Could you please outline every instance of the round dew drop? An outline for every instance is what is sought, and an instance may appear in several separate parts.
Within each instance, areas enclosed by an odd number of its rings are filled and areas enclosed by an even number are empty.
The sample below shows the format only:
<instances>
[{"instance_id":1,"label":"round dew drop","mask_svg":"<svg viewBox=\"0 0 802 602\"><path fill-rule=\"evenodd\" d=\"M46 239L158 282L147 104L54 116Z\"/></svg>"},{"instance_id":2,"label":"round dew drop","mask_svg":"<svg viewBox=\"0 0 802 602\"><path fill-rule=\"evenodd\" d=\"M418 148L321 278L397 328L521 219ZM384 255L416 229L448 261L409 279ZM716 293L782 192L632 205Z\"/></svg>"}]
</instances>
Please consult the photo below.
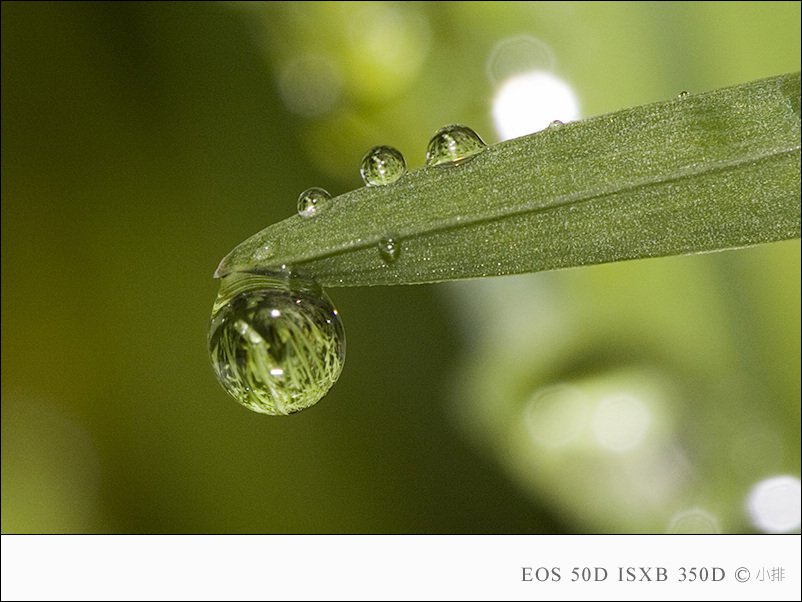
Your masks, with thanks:
<instances>
[{"instance_id":1,"label":"round dew drop","mask_svg":"<svg viewBox=\"0 0 802 602\"><path fill-rule=\"evenodd\" d=\"M400 254L400 248L397 242L390 238L384 238L379 242L378 246L380 254L384 262L389 265L397 260Z\"/></svg>"},{"instance_id":2,"label":"round dew drop","mask_svg":"<svg viewBox=\"0 0 802 602\"><path fill-rule=\"evenodd\" d=\"M480 153L485 149L486 145L475 131L468 127L454 124L441 128L432 138L429 143L426 155L426 165L431 166L457 165Z\"/></svg>"},{"instance_id":3,"label":"round dew drop","mask_svg":"<svg viewBox=\"0 0 802 602\"><path fill-rule=\"evenodd\" d=\"M269 275L233 274L223 279L208 331L208 347L214 371L223 388L243 406L256 412L272 415L288 415L312 406L324 396L339 377L345 361L345 332L340 316L320 286L313 282L286 274L277 273Z\"/></svg>"},{"instance_id":4,"label":"round dew drop","mask_svg":"<svg viewBox=\"0 0 802 602\"><path fill-rule=\"evenodd\" d=\"M326 190L316 187L311 187L303 192L299 197L297 203L298 214L302 217L312 217L316 214L331 201L332 197Z\"/></svg>"},{"instance_id":5,"label":"round dew drop","mask_svg":"<svg viewBox=\"0 0 802 602\"><path fill-rule=\"evenodd\" d=\"M393 147L385 146L378 146L370 150L362 159L360 172L363 180L367 186L382 186L390 184L401 178L407 170L405 161L401 153Z\"/></svg>"}]
</instances>

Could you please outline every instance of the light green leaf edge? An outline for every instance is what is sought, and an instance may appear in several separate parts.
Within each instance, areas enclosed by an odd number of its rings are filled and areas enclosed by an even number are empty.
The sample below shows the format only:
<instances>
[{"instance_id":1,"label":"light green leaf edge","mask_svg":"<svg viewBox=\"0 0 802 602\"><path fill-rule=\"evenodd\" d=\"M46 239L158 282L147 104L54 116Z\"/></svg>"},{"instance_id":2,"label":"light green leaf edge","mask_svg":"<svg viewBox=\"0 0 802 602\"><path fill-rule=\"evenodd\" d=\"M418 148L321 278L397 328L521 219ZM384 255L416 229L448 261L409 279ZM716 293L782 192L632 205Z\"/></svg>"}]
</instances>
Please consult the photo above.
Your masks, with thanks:
<instances>
[{"instance_id":1,"label":"light green leaf edge","mask_svg":"<svg viewBox=\"0 0 802 602\"><path fill-rule=\"evenodd\" d=\"M427 167L408 173L391 185L358 189L335 198L313 218L295 216L268 227L240 244L220 263L216 278L236 272L270 272L284 267L313 278L322 286L351 286L409 284L540 271L632 259L716 251L800 237L800 73L764 79L716 91L623 110L557 126L524 137L496 144L461 165ZM400 255L388 264L379 251L379 244L391 237Z\"/></svg>"}]
</instances>

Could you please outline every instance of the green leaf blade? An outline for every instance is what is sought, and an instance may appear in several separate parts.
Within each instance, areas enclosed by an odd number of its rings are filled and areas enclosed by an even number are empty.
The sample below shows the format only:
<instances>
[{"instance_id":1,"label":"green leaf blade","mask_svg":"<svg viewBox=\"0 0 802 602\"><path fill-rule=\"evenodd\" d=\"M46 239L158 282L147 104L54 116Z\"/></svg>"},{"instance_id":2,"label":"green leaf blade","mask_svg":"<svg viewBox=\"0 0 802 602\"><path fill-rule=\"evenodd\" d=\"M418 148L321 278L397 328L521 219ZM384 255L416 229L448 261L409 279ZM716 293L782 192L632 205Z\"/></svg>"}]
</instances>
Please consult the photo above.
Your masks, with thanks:
<instances>
[{"instance_id":1,"label":"green leaf blade","mask_svg":"<svg viewBox=\"0 0 802 602\"><path fill-rule=\"evenodd\" d=\"M328 208L313 218L293 217L269 227L239 245L221 263L216 276L238 271L265 272L286 265L315 278L322 286L407 284L530 272L640 258L713 251L800 237L800 73L770 78L704 94L624 110L549 129L492 146L462 165L422 168L387 186L364 188L336 197ZM390 236L400 250L399 258L388 266L377 249L380 242Z\"/></svg>"}]
</instances>

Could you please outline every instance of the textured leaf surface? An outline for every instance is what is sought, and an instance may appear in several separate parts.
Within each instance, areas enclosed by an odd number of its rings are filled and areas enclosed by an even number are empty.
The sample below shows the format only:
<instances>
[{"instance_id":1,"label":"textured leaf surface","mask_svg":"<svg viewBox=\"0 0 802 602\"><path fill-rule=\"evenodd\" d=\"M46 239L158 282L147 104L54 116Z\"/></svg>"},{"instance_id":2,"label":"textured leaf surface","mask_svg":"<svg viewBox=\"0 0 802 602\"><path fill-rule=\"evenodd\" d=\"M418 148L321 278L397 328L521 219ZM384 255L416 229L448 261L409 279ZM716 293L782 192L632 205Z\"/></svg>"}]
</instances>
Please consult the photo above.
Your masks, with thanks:
<instances>
[{"instance_id":1,"label":"textured leaf surface","mask_svg":"<svg viewBox=\"0 0 802 602\"><path fill-rule=\"evenodd\" d=\"M263 272L286 266L313 277L323 286L408 284L529 272L640 258L715 251L800 237L800 73L756 81L721 90L623 110L556 127L493 146L461 165L424 167L387 186L364 188L343 194L312 219L295 216L267 228L240 244L220 264L216 276L239 271ZM398 259L387 264L378 247L390 237L399 251Z\"/></svg>"}]
</instances>

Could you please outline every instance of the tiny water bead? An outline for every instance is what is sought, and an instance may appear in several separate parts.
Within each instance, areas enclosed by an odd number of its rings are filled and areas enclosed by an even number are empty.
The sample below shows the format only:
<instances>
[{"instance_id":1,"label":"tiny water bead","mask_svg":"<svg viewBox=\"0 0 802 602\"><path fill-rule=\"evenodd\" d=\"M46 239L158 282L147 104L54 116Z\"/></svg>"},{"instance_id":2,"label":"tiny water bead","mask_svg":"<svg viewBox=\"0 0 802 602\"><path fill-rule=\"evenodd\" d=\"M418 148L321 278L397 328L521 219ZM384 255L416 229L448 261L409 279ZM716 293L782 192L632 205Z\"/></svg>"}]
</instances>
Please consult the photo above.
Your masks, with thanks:
<instances>
[{"instance_id":1,"label":"tiny water bead","mask_svg":"<svg viewBox=\"0 0 802 602\"><path fill-rule=\"evenodd\" d=\"M679 99L684 99L689 97L690 95L688 91L682 91L678 96Z\"/></svg>"},{"instance_id":2,"label":"tiny water bead","mask_svg":"<svg viewBox=\"0 0 802 602\"><path fill-rule=\"evenodd\" d=\"M363 180L367 186L382 186L390 184L401 178L407 170L405 161L402 154L394 148L389 146L377 146L370 150L362 159L360 172Z\"/></svg>"},{"instance_id":3,"label":"tiny water bead","mask_svg":"<svg viewBox=\"0 0 802 602\"><path fill-rule=\"evenodd\" d=\"M378 246L380 254L384 262L389 265L398 259L400 252L400 248L397 242L392 238L387 237L382 239L379 243Z\"/></svg>"},{"instance_id":4,"label":"tiny water bead","mask_svg":"<svg viewBox=\"0 0 802 602\"><path fill-rule=\"evenodd\" d=\"M323 207L331 201L332 197L326 190L318 187L312 187L302 192L298 199L297 206L298 214L302 217L312 217L318 213Z\"/></svg>"},{"instance_id":5,"label":"tiny water bead","mask_svg":"<svg viewBox=\"0 0 802 602\"><path fill-rule=\"evenodd\" d=\"M563 122L559 120L554 120L549 124L548 128L551 129L556 129L562 126Z\"/></svg>"},{"instance_id":6,"label":"tiny water bead","mask_svg":"<svg viewBox=\"0 0 802 602\"><path fill-rule=\"evenodd\" d=\"M475 131L468 127L454 124L441 128L432 138L429 143L426 155L426 165L433 166L457 165L480 153L485 149L486 145Z\"/></svg>"},{"instance_id":7,"label":"tiny water bead","mask_svg":"<svg viewBox=\"0 0 802 602\"><path fill-rule=\"evenodd\" d=\"M314 282L285 272L266 275L233 274L224 278L212 314L208 335L208 346L213 368L222 387L242 405L256 412L273 415L288 415L312 406L324 396L339 377L345 361L345 332L339 314L321 287Z\"/></svg>"}]
</instances>

